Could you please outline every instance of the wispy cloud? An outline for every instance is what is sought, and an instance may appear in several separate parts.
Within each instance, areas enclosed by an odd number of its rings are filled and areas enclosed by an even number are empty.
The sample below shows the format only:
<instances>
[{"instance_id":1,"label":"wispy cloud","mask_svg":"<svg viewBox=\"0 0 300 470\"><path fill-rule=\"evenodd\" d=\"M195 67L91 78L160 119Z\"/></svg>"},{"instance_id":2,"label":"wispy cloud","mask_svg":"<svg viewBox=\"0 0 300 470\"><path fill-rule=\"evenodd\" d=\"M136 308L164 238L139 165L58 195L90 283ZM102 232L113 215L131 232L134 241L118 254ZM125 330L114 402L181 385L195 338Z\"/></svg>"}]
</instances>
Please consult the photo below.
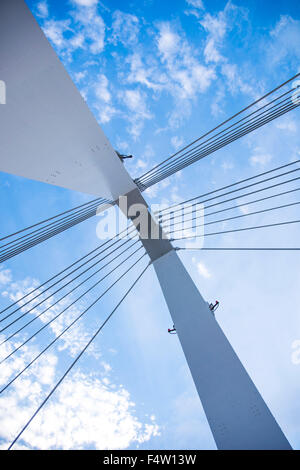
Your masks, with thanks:
<instances>
[{"instance_id":1,"label":"wispy cloud","mask_svg":"<svg viewBox=\"0 0 300 470\"><path fill-rule=\"evenodd\" d=\"M197 270L200 275L206 279L208 279L212 276L210 272L206 266L203 262L198 262L197 265Z\"/></svg>"},{"instance_id":2,"label":"wispy cloud","mask_svg":"<svg viewBox=\"0 0 300 470\"><path fill-rule=\"evenodd\" d=\"M250 158L250 160L251 164L255 166L256 165L264 166L269 163L272 159L272 155L269 153L265 153L260 147L256 147L258 148L255 148L254 153Z\"/></svg>"},{"instance_id":3,"label":"wispy cloud","mask_svg":"<svg viewBox=\"0 0 300 470\"><path fill-rule=\"evenodd\" d=\"M154 419L139 420L135 414L135 406L129 393L124 387L114 385L107 376L99 377L99 374L87 373L79 370L68 376L55 393L55 400L51 399L31 423L19 442L15 445L15 449L84 449L125 449L134 444L138 445L159 435L159 428ZM0 415L2 424L0 433L2 442L1 448L5 449L10 443L33 413L57 380L57 356L49 352L42 357L38 364L23 376L20 377L0 399ZM5 384L9 378L17 369L10 364L5 366L0 378L1 385ZM24 356L24 364L28 355L32 351L27 351ZM21 361L13 363L20 367Z\"/></svg>"},{"instance_id":4,"label":"wispy cloud","mask_svg":"<svg viewBox=\"0 0 300 470\"><path fill-rule=\"evenodd\" d=\"M121 102L125 105L128 110L128 119L130 123L128 130L134 140L136 140L140 136L145 120L151 119L152 115L148 109L146 101L147 97L145 93L137 89L128 89L123 92L119 92L119 98Z\"/></svg>"},{"instance_id":5,"label":"wispy cloud","mask_svg":"<svg viewBox=\"0 0 300 470\"><path fill-rule=\"evenodd\" d=\"M300 21L295 19L289 15L282 15L279 20L270 31L269 38L264 43L264 48L266 51L267 57L273 67L276 64L287 65L291 63L294 65L295 69L299 66L300 52L298 48L294 46L300 42Z\"/></svg>"},{"instance_id":6,"label":"wispy cloud","mask_svg":"<svg viewBox=\"0 0 300 470\"><path fill-rule=\"evenodd\" d=\"M124 46L129 47L136 43L138 41L139 27L139 19L134 15L122 12L118 10L113 13L112 33L111 40L116 45L120 41Z\"/></svg>"},{"instance_id":7,"label":"wispy cloud","mask_svg":"<svg viewBox=\"0 0 300 470\"><path fill-rule=\"evenodd\" d=\"M12 277L11 270L7 269L5 269L0 266L0 284L5 285L10 283L12 279Z\"/></svg>"},{"instance_id":8,"label":"wispy cloud","mask_svg":"<svg viewBox=\"0 0 300 470\"><path fill-rule=\"evenodd\" d=\"M186 3L189 5L202 10L203 8L204 10L204 5L202 0L186 0Z\"/></svg>"},{"instance_id":9,"label":"wispy cloud","mask_svg":"<svg viewBox=\"0 0 300 470\"><path fill-rule=\"evenodd\" d=\"M70 20L58 20L50 19L45 22L43 29L45 34L50 41L55 46L59 49L65 49L68 47L69 41L66 39L65 34L68 31L70 31Z\"/></svg>"},{"instance_id":10,"label":"wispy cloud","mask_svg":"<svg viewBox=\"0 0 300 470\"><path fill-rule=\"evenodd\" d=\"M46 18L49 14L48 4L47 1L41 1L37 4L36 9L37 15L42 18Z\"/></svg>"},{"instance_id":11,"label":"wispy cloud","mask_svg":"<svg viewBox=\"0 0 300 470\"><path fill-rule=\"evenodd\" d=\"M108 449L125 449L131 445L138 445L159 435L159 428L154 417L149 419L144 416L141 420L136 417L136 406L129 393L123 386L112 383L112 367L104 358L99 364L99 354L96 354L97 364L97 373L85 372L77 367L76 371L68 376L55 393L55 400L50 400L23 435L15 448L60 449L79 449L83 448ZM68 362L72 356L77 355L90 338L87 328L81 324L55 351L45 353L0 396L0 416L2 424L0 434L2 448L6 448L45 397L61 375L59 360L64 349L67 354L65 360ZM38 354L43 344L37 340L23 346L20 351L2 364L0 370L0 383L3 387ZM13 282L10 270L1 269L0 279L7 289L6 297L15 300L31 290L39 282L26 279L20 282ZM50 331L56 335L79 313L76 309L54 323ZM20 334L15 338L1 345L1 359L12 352L26 336ZM40 318L43 323L49 320L57 311L53 309ZM55 298L51 298L43 305L44 309ZM32 314L41 312L37 307ZM5 340L2 334L0 341Z\"/></svg>"}]
</instances>

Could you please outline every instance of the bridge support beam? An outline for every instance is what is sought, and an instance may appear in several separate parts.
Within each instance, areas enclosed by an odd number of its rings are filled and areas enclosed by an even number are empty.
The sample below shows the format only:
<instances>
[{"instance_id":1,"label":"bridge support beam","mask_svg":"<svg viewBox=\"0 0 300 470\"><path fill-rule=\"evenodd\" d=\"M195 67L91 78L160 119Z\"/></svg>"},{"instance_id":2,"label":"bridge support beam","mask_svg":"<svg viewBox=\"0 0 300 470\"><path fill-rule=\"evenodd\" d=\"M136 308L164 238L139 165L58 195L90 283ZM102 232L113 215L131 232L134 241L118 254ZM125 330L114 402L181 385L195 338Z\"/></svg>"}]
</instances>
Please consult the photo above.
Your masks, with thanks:
<instances>
[{"instance_id":1,"label":"bridge support beam","mask_svg":"<svg viewBox=\"0 0 300 470\"><path fill-rule=\"evenodd\" d=\"M202 404L216 444L219 449L251 450L286 450L292 448L276 421L217 322L208 305L199 292L170 242L164 239L161 231L161 237L157 239L146 238L145 233L139 236L151 259L174 324L193 379ZM128 194L128 207L132 204L143 204L147 209L149 218L156 227L153 232L157 233L157 224L152 218L146 203L137 189ZM141 233L141 228L137 223L137 218L129 217Z\"/></svg>"}]
</instances>

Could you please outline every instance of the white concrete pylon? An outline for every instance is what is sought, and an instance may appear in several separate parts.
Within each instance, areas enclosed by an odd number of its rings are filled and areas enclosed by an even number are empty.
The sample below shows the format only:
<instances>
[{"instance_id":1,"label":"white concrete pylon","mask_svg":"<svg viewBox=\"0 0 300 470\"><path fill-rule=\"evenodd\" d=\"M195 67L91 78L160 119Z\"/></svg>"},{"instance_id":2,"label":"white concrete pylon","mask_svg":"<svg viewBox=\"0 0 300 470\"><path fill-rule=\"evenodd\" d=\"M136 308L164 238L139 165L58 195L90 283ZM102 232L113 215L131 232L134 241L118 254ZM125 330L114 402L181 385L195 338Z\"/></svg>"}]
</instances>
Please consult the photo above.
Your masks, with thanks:
<instances>
[{"instance_id":1,"label":"white concrete pylon","mask_svg":"<svg viewBox=\"0 0 300 470\"><path fill-rule=\"evenodd\" d=\"M176 252L169 241L164 239L151 239L140 236L141 240L151 259L186 359L218 449L261 450L289 450L291 446L239 359L209 308L208 303L204 300L182 263ZM128 206L135 204L144 205L153 224L156 225L142 196L137 189L128 194ZM140 226L135 222L134 217L129 217L140 231ZM152 233L148 224L148 233ZM152 231L158 233L156 229Z\"/></svg>"}]
</instances>

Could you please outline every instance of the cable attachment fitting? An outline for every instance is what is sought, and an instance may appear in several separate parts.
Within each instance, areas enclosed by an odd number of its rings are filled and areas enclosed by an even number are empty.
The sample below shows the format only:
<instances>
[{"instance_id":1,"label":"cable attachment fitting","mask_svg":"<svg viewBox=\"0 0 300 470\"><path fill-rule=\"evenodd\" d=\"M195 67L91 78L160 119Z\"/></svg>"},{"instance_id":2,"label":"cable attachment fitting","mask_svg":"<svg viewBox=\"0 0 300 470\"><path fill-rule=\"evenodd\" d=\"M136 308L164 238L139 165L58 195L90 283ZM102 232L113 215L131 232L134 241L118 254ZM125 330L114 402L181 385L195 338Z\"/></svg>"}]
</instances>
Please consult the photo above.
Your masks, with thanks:
<instances>
[{"instance_id":1,"label":"cable attachment fitting","mask_svg":"<svg viewBox=\"0 0 300 470\"><path fill-rule=\"evenodd\" d=\"M171 334L177 334L176 331L175 325L173 325L173 329L168 329L168 333Z\"/></svg>"},{"instance_id":2,"label":"cable attachment fitting","mask_svg":"<svg viewBox=\"0 0 300 470\"><path fill-rule=\"evenodd\" d=\"M220 304L219 301L216 300L215 304L211 303L209 304L209 308L214 315L215 312L218 308Z\"/></svg>"}]
</instances>

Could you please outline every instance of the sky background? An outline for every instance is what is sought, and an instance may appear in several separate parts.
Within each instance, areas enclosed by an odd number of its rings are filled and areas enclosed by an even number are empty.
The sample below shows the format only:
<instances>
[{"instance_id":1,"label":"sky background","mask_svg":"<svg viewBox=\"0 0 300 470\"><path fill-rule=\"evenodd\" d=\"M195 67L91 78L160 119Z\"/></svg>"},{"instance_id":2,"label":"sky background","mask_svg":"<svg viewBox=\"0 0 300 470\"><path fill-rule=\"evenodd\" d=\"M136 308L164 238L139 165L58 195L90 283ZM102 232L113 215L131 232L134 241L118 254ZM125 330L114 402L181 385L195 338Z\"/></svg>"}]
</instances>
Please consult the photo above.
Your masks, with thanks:
<instances>
[{"instance_id":1,"label":"sky background","mask_svg":"<svg viewBox=\"0 0 300 470\"><path fill-rule=\"evenodd\" d=\"M113 146L121 152L133 154L134 159L125 163L130 175L136 177L249 103L300 71L300 6L298 1L227 1L175 0L171 1L141 0L133 2L85 0L61 1L27 1L40 25ZM215 445L177 338L166 333L172 323L153 270L149 268L141 281L119 309L92 347L26 431L16 448L157 449L214 449ZM179 255L206 300L221 302L216 318L294 448L300 448L300 379L299 260L297 252L222 253L185 251ZM145 195L149 203L175 203L298 159L300 154L299 129L299 109L208 157L148 190ZM148 260L144 259L136 269L92 310L26 374L0 396L1 447L5 449L99 324L114 307ZM98 220L94 218L4 263L0 268L1 306L47 279L97 246L96 227ZM0 173L1 234L5 235L88 200L90 196ZM299 228L295 225L285 227L211 237L205 241L205 246L299 246ZM0 379L3 384L65 325L92 300L91 296L74 308L37 339L31 342L12 360L0 365ZM299 212L297 207L219 224L221 230L296 219ZM247 208L247 200L241 200L236 214L272 206L271 202ZM282 204L299 200L295 195L281 198ZM19 341L1 347L1 355ZM285 189L298 187L296 182Z\"/></svg>"}]
</instances>

